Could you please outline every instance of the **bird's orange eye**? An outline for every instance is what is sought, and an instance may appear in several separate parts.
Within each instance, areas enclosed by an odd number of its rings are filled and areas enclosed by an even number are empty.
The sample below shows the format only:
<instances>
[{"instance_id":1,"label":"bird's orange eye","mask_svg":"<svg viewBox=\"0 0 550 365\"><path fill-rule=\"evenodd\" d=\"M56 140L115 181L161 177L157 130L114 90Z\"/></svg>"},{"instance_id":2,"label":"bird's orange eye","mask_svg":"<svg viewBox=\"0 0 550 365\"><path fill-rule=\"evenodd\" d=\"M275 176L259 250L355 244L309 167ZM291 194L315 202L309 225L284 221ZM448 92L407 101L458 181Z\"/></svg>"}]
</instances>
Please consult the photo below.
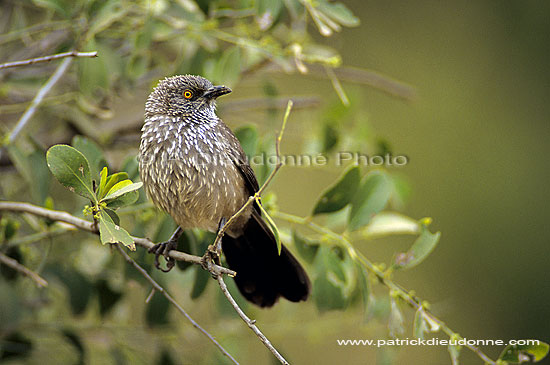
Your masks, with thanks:
<instances>
[{"instance_id":1,"label":"bird's orange eye","mask_svg":"<svg viewBox=\"0 0 550 365\"><path fill-rule=\"evenodd\" d=\"M187 99L188 99L192 98L193 94L190 90L185 90L183 94L183 96Z\"/></svg>"}]
</instances>

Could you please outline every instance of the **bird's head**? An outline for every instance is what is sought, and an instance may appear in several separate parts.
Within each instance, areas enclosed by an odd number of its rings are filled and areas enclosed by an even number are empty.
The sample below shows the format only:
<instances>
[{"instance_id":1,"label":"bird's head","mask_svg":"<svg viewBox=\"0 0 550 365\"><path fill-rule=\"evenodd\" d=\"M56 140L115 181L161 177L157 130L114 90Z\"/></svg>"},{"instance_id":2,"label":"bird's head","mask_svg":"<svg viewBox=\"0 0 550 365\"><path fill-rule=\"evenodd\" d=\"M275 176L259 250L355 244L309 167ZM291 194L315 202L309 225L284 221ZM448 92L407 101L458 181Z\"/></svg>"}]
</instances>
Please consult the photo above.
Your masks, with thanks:
<instances>
[{"instance_id":1,"label":"bird's head","mask_svg":"<svg viewBox=\"0 0 550 365\"><path fill-rule=\"evenodd\" d=\"M157 115L179 116L192 114L197 111L208 110L214 111L215 107L215 100L220 96L231 92L231 89L225 86L215 86L208 80L200 76L188 75L179 75L166 78L160 82L150 95L146 103L146 117Z\"/></svg>"}]
</instances>

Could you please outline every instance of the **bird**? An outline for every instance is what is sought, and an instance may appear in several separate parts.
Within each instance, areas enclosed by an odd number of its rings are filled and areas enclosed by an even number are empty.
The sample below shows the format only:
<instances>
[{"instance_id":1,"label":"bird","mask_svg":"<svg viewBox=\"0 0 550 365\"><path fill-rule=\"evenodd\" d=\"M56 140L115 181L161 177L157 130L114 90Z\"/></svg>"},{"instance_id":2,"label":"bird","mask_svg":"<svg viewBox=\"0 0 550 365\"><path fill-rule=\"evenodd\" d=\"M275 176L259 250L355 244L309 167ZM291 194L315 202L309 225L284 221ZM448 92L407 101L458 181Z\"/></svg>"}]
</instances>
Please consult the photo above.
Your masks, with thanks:
<instances>
[{"instance_id":1,"label":"bird","mask_svg":"<svg viewBox=\"0 0 550 365\"><path fill-rule=\"evenodd\" d=\"M147 98L138 159L141 179L147 194L154 204L173 218L178 227L170 239L154 246L151 250L155 255L155 264L158 269L158 257L163 254L166 259L168 272L174 265L174 261L167 256L168 251L177 247L177 239L185 229L197 228L217 233L224 225L259 189L258 181L238 140L231 130L216 114L216 99L233 91L225 86L215 86L208 80L200 76L190 75L177 75L162 79ZM307 301L311 285L307 273L299 262L283 244L279 255L275 236L262 217L259 202L255 201L227 227L221 242L221 249L228 267L236 273L234 280L241 294L249 301L261 307L271 307L282 297L292 302Z\"/></svg>"}]
</instances>

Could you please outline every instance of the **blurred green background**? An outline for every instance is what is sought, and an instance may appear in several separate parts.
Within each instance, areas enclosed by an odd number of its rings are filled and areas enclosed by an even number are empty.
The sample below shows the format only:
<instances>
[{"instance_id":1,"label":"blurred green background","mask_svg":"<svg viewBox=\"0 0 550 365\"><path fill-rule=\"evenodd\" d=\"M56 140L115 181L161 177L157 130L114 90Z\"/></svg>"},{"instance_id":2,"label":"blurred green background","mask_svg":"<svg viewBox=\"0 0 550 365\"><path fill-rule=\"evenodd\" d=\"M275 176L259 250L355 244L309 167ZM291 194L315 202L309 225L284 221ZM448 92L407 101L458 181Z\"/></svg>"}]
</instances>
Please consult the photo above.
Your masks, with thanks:
<instances>
[{"instance_id":1,"label":"blurred green background","mask_svg":"<svg viewBox=\"0 0 550 365\"><path fill-rule=\"evenodd\" d=\"M400 211L413 218L432 217L431 231L442 231L441 241L431 256L417 268L395 274L394 280L432 304L432 311L466 339L511 339L534 338L550 341L550 286L544 278L548 271L550 235L548 203L550 198L548 163L550 128L550 74L547 67L550 54L550 3L541 1L344 1L362 23L356 28L347 28L327 39L312 31L314 40L337 49L345 65L375 70L415 87L416 97L408 102L363 85L342 81L354 110L345 117L362 126L369 139L364 150L375 151L382 140L394 154L407 155L409 165L391 169L411 184L410 198ZM281 302L273 310L263 311L250 307L246 309L273 343L295 364L387 364L436 364L451 363L445 347L413 347L395 348L337 347L336 338L387 338L387 321L375 319L366 320L360 308L319 313L313 305L297 305ZM114 363L117 358L133 363L165 362L159 355L160 349L169 348L176 363L216 363L222 360L211 344L174 313L169 314L176 326L143 330L144 299L149 290L130 281L122 304L103 323L90 308L78 320L76 327L84 331L88 363ZM267 137L280 126L280 113L236 108L233 102L268 93L274 88L280 96L319 97L319 108L297 108L292 112L282 147L284 154L315 150L316 136L325 113L341 106L330 81L315 76L268 72L243 78L231 85L235 92L219 100L219 114L231 128L254 122ZM188 297L195 273L172 273L167 285L191 315L244 363L274 363L269 353L224 304L212 283L204 296L194 301ZM322 191L340 175L344 168L332 166L312 168L284 167L269 190L276 192L280 210L307 216ZM99 126L121 125L130 137L119 141L121 146L108 151L109 162L118 167L125 156L137 153L137 135L145 99L152 84L143 81L109 102L110 117L99 121ZM389 262L395 252L406 251L412 242L409 236L361 242L359 249L374 262ZM67 240L82 243L68 255L93 273L93 263L86 264L86 257L107 261L106 248L92 243L97 238L77 232ZM30 362L50 353L55 346L57 356L70 363L75 357L73 348L45 327L34 331L36 338L44 339ZM406 337L412 338L411 328L414 312L404 306ZM481 363L475 355L463 349L460 360L465 364ZM115 287L124 263L118 262L111 270ZM7 197L12 191L5 188L18 178L7 174L2 186ZM377 298L387 297L387 289L377 286L372 289ZM55 308L69 308L63 294L55 300ZM494 359L503 348L482 347ZM33 319L51 321L52 312L42 312ZM74 209L73 202L60 202L58 208ZM17 113L2 120L8 124L18 117ZM58 186L51 189L62 195L64 191ZM347 122L336 126L344 129L351 125Z\"/></svg>"},{"instance_id":2,"label":"blurred green background","mask_svg":"<svg viewBox=\"0 0 550 365\"><path fill-rule=\"evenodd\" d=\"M550 259L549 190L550 171L547 158L550 154L550 74L547 67L550 54L550 3L534 1L449 1L355 1L346 3L362 21L361 27L346 30L328 41L342 53L345 64L374 69L415 86L419 98L408 104L379 92L363 88L359 102L364 105L374 132L390 141L394 152L409 156L409 164L399 170L407 176L412 187L411 199L403 212L413 217L431 216L435 219L431 227L442 232L441 242L429 259L410 272L395 275L396 280L433 303L432 309L464 337L484 339L550 338L550 286L545 278L548 273ZM445 359L429 360L422 356L442 350L423 347L405 350L397 363L444 363ZM369 257L388 258L397 246L388 248L385 240L368 244L362 251ZM311 189L310 180L305 175L300 183L289 182L287 189L300 189L298 196L309 202L320 191ZM365 363L365 349L345 349L337 352L352 363ZM462 352L464 364L478 363L472 355ZM315 81L298 85L304 91L319 86ZM285 208L283 202L288 194L279 194L280 205ZM499 351L494 348L486 351L494 357ZM407 357L407 351L414 351L419 357ZM296 88L296 83L281 81L289 87ZM281 172L289 178L295 171Z\"/></svg>"}]
</instances>

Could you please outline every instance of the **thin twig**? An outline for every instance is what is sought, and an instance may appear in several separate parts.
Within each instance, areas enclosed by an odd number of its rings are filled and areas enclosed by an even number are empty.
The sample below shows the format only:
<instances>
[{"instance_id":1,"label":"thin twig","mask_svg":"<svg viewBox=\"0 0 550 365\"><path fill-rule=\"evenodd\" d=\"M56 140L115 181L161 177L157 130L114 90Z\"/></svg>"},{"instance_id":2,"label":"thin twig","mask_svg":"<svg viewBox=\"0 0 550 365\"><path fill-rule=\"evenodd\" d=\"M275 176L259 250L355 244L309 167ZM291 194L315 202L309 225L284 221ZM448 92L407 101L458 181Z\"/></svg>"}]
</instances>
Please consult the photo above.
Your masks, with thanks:
<instances>
[{"instance_id":1,"label":"thin twig","mask_svg":"<svg viewBox=\"0 0 550 365\"><path fill-rule=\"evenodd\" d=\"M150 293L147 297L145 301L145 303L147 303L148 304L156 292L155 288L152 288L151 292Z\"/></svg>"},{"instance_id":2,"label":"thin twig","mask_svg":"<svg viewBox=\"0 0 550 365\"><path fill-rule=\"evenodd\" d=\"M456 336L456 333L446 325L447 324L427 310L422 304L424 301L413 295L396 283L391 280L386 274L360 252L356 250L352 243L344 236L311 221L311 218L307 217L306 218L282 212L277 212L273 215L278 218L294 224L299 224L307 227L315 232L329 237L336 242L340 243L348 252L350 256L360 262L364 268L376 276L380 283L381 283L397 295L415 310L422 309L427 317L434 322L450 337ZM486 364L495 364L495 362L478 347L473 345L467 344L465 346L479 356Z\"/></svg>"},{"instance_id":3,"label":"thin twig","mask_svg":"<svg viewBox=\"0 0 550 365\"><path fill-rule=\"evenodd\" d=\"M48 62L59 59L63 58L72 57L97 57L97 51L89 52L84 52L72 51L68 52L40 57L25 60L3 63L5 64L0 64L0 70L2 69L14 67L25 66L34 64L39 63Z\"/></svg>"},{"instance_id":4,"label":"thin twig","mask_svg":"<svg viewBox=\"0 0 550 365\"><path fill-rule=\"evenodd\" d=\"M290 114L293 105L293 101L289 99L283 120L282 126L276 141L275 147L276 151L277 162L273 170L268 177L264 183L254 195L249 197L245 204L232 216L230 218L218 232L212 247L218 247L221 240L223 236L227 230L236 219L256 200L260 198L263 192L273 179L274 177L282 166L282 162L280 156L280 146L288 118Z\"/></svg>"},{"instance_id":5,"label":"thin twig","mask_svg":"<svg viewBox=\"0 0 550 365\"><path fill-rule=\"evenodd\" d=\"M19 202L2 201L0 204L0 211L24 212L43 217L55 221L68 223L79 229L97 234L100 234L92 222L76 217L67 212L47 209L32 204ZM167 254L176 260L188 262L200 265L202 264L202 257L191 255L180 251L172 250ZM137 245L148 249L154 246L153 242L146 238L132 237ZM226 274L230 276L236 276L234 271L224 267L216 265L212 265L217 273Z\"/></svg>"},{"instance_id":6,"label":"thin twig","mask_svg":"<svg viewBox=\"0 0 550 365\"><path fill-rule=\"evenodd\" d=\"M259 329L256 325L256 321L249 318L239 306L229 292L225 283L222 276L220 275L216 278L223 293L241 318L248 326L257 336L261 341L274 355L282 364L289 364L287 360L279 353L267 338Z\"/></svg>"},{"instance_id":7,"label":"thin twig","mask_svg":"<svg viewBox=\"0 0 550 365\"><path fill-rule=\"evenodd\" d=\"M97 51L84 53L73 51L60 54L21 61L12 62L0 65L0 69L10 67L28 65L39 62L44 62L54 60L54 59L65 58L45 84L40 89L25 112L21 117L8 137L7 145L12 144L28 123L45 97L47 95L68 69L74 57L97 57ZM1 160L4 148L0 148L0 158Z\"/></svg>"},{"instance_id":8,"label":"thin twig","mask_svg":"<svg viewBox=\"0 0 550 365\"><path fill-rule=\"evenodd\" d=\"M19 134L27 124L36 111L38 107L46 95L53 87L58 81L66 71L72 62L72 58L66 58L58 67L54 73L50 78L43 86L36 95L27 109L17 123L15 127L9 136L8 143L11 144L16 139Z\"/></svg>"},{"instance_id":9,"label":"thin twig","mask_svg":"<svg viewBox=\"0 0 550 365\"><path fill-rule=\"evenodd\" d=\"M408 101L415 101L418 97L417 92L414 87L404 82L392 78L379 72L372 70L347 66L344 66L333 69L335 76L342 81L369 86L373 88L381 91L391 96L399 98ZM322 65L312 64L308 64L309 75L319 78L326 79L326 71Z\"/></svg>"},{"instance_id":10,"label":"thin twig","mask_svg":"<svg viewBox=\"0 0 550 365\"><path fill-rule=\"evenodd\" d=\"M38 274L27 268L15 260L16 259L11 258L0 252L0 262L6 265L28 277L35 282L38 287L41 288L48 286L48 282Z\"/></svg>"},{"instance_id":11,"label":"thin twig","mask_svg":"<svg viewBox=\"0 0 550 365\"><path fill-rule=\"evenodd\" d=\"M218 247L224 234L227 229L247 208L253 201L257 201L260 205L260 196L273 179L276 174L282 166L282 163L280 157L280 146L288 118L293 105L292 100L289 100L286 109L281 129L277 137L275 146L277 161L275 167L264 183L256 193L252 196L250 196L246 203L234 214L230 218L221 229L220 229L212 246L216 248ZM225 283L221 275L216 275L216 278L222 291L240 317L257 336L260 340L273 354L282 364L288 364L287 360L279 353L263 333L259 329L255 324L256 321L249 318L239 306L229 292Z\"/></svg>"},{"instance_id":12,"label":"thin twig","mask_svg":"<svg viewBox=\"0 0 550 365\"><path fill-rule=\"evenodd\" d=\"M125 259L129 263L137 270L138 270L145 279L150 282L153 287L152 295L156 291L162 293L167 300L185 317L191 322L191 324L207 337L217 348L235 364L239 363L221 346L219 342L196 322L175 300L171 295L148 274L136 261L131 258L121 246L120 244L115 244L115 245L119 252ZM222 278L221 274L218 278ZM147 296L150 297L151 295Z\"/></svg>"}]
</instances>

